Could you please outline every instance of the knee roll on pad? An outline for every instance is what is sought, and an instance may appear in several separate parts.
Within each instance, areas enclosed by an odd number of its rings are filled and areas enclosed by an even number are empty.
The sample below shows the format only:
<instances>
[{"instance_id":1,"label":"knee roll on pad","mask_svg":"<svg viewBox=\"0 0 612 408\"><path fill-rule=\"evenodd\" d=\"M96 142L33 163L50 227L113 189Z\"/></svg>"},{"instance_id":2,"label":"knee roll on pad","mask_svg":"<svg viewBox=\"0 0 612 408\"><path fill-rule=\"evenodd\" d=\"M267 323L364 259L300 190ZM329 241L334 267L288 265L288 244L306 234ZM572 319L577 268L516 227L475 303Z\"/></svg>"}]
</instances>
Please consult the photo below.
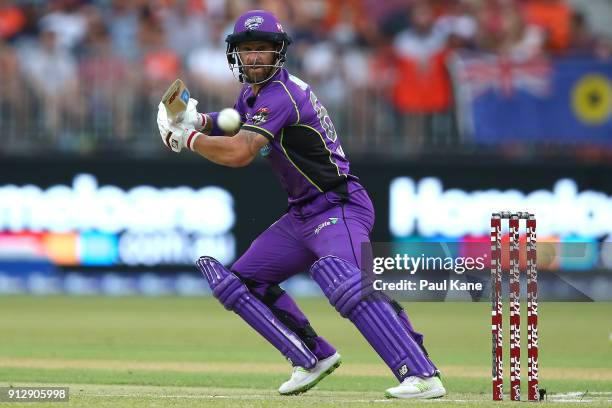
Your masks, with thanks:
<instances>
[{"instance_id":1,"label":"knee roll on pad","mask_svg":"<svg viewBox=\"0 0 612 408\"><path fill-rule=\"evenodd\" d=\"M200 257L196 264L201 272L208 282L214 297L217 298L224 307L229 310L234 310L237 303L245 297L254 298L244 283L233 273L226 268L219 262L215 259L211 257Z\"/></svg>"},{"instance_id":2,"label":"knee roll on pad","mask_svg":"<svg viewBox=\"0 0 612 408\"><path fill-rule=\"evenodd\" d=\"M436 368L423 352L421 346L412 338L411 333L399 316L395 306L387 295L374 289L372 283L367 279L362 279L361 271L354 265L343 259L332 256L328 256L320 259L312 265L310 272L312 277L319 285L331 303L342 316L349 318L389 367L400 381L409 376L417 375L428 378L436 373Z\"/></svg>"},{"instance_id":3,"label":"knee roll on pad","mask_svg":"<svg viewBox=\"0 0 612 408\"><path fill-rule=\"evenodd\" d=\"M371 300L380 300L385 298L384 294L375 290L369 281L362 278L361 272L357 267L341 258L331 256L327 256L318 260L311 268L311 274L313 278L320 286L330 302L343 317L350 319L350 313L366 299Z\"/></svg>"},{"instance_id":4,"label":"knee roll on pad","mask_svg":"<svg viewBox=\"0 0 612 408\"><path fill-rule=\"evenodd\" d=\"M348 318L350 314L364 298L374 295L375 291L372 286L363 280L360 272L351 276L342 277L347 280L336 287L328 286L329 290L329 294L326 293L330 302L343 317ZM335 272L340 272L340 270L336 270Z\"/></svg>"},{"instance_id":5,"label":"knee roll on pad","mask_svg":"<svg viewBox=\"0 0 612 408\"><path fill-rule=\"evenodd\" d=\"M223 304L226 309L234 311L238 315L272 344L294 365L311 369L318 361L314 355L297 335L275 317L269 308L254 296L250 292L243 282L234 274L212 257L201 257L196 264L208 282L216 298Z\"/></svg>"},{"instance_id":6,"label":"knee roll on pad","mask_svg":"<svg viewBox=\"0 0 612 408\"><path fill-rule=\"evenodd\" d=\"M222 269L214 268L212 265L207 268L200 268L203 273L207 278L213 294L227 310L233 310L235 304L244 294L249 293L248 288L232 273Z\"/></svg>"}]
</instances>

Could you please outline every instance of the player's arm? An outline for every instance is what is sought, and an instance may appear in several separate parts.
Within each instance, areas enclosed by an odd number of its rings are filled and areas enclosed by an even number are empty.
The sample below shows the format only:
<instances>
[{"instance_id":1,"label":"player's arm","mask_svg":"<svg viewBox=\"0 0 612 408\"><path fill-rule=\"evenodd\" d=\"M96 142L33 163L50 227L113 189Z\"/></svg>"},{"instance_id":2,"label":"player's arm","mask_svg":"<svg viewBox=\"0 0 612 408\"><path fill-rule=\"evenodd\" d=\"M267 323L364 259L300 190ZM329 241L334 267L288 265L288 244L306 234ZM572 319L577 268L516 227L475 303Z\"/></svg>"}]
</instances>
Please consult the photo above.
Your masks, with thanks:
<instances>
[{"instance_id":1,"label":"player's arm","mask_svg":"<svg viewBox=\"0 0 612 408\"><path fill-rule=\"evenodd\" d=\"M240 167L248 165L253 159L259 150L268 143L268 139L260 134L243 128L234 136L209 136L191 127L186 127L180 124L173 124L167 119L164 106L160 103L157 120L160 135L164 144L174 152L179 153L183 148L187 148L218 164L233 167Z\"/></svg>"},{"instance_id":2,"label":"player's arm","mask_svg":"<svg viewBox=\"0 0 612 408\"><path fill-rule=\"evenodd\" d=\"M166 108L160 102L158 109L157 121L160 135L165 146L177 153L186 148L196 152L215 163L232 167L240 167L248 165L253 159L259 150L268 143L268 139L258 133L243 129L239 130L235 136L209 136L201 131L207 129L205 121L197 130L192 127L181 124L175 124L168 120Z\"/></svg>"},{"instance_id":3,"label":"player's arm","mask_svg":"<svg viewBox=\"0 0 612 408\"><path fill-rule=\"evenodd\" d=\"M202 134L196 140L191 143L191 149L214 163L231 167L242 167L250 164L260 149L268 143L268 139L258 133L243 129L238 131L236 135L232 137L220 136L212 137Z\"/></svg>"}]
</instances>

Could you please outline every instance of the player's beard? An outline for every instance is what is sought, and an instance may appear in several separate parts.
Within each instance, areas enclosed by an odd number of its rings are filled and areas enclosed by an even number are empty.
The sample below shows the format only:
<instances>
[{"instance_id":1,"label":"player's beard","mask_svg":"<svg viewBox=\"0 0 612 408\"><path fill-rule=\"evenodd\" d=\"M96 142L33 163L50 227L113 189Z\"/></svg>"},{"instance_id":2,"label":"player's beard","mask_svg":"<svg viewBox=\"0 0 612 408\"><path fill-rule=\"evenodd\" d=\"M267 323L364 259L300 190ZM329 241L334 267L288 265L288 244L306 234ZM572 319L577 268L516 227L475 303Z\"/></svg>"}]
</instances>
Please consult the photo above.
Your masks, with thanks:
<instances>
[{"instance_id":1,"label":"player's beard","mask_svg":"<svg viewBox=\"0 0 612 408\"><path fill-rule=\"evenodd\" d=\"M255 83L263 81L270 77L271 73L274 68L273 66L265 66L255 70L254 71L252 67L246 66L244 70L245 75L250 83Z\"/></svg>"}]
</instances>

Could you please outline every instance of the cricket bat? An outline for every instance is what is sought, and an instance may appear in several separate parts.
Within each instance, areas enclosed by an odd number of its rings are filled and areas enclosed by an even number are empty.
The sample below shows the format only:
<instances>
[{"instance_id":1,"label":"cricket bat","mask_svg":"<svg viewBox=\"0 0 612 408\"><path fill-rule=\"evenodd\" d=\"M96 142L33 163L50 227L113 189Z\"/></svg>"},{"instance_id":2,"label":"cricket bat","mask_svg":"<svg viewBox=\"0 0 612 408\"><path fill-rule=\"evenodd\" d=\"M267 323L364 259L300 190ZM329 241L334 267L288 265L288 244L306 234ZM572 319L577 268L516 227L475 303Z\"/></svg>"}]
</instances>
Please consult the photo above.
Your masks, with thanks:
<instances>
[{"instance_id":1,"label":"cricket bat","mask_svg":"<svg viewBox=\"0 0 612 408\"><path fill-rule=\"evenodd\" d=\"M185 112L189 101L190 95L189 91L181 79L176 79L168 89L167 89L162 98L162 102L167 112L169 120L174 123L178 123L182 121Z\"/></svg>"}]
</instances>

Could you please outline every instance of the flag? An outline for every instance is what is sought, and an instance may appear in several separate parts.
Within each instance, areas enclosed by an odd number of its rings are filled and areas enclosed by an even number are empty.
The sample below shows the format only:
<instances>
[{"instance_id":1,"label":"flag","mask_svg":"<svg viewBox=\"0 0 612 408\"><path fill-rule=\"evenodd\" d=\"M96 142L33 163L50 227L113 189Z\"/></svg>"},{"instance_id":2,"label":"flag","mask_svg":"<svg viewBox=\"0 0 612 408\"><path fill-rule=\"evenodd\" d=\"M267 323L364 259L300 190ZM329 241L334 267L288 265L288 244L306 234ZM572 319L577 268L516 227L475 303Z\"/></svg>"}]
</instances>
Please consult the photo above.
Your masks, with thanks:
<instances>
[{"instance_id":1,"label":"flag","mask_svg":"<svg viewBox=\"0 0 612 408\"><path fill-rule=\"evenodd\" d=\"M612 144L612 63L589 58L537 59L519 61L491 55L465 55L454 58L451 71L456 84L455 89L460 126L464 134L479 143L492 143L522 141L550 143Z\"/></svg>"}]
</instances>

